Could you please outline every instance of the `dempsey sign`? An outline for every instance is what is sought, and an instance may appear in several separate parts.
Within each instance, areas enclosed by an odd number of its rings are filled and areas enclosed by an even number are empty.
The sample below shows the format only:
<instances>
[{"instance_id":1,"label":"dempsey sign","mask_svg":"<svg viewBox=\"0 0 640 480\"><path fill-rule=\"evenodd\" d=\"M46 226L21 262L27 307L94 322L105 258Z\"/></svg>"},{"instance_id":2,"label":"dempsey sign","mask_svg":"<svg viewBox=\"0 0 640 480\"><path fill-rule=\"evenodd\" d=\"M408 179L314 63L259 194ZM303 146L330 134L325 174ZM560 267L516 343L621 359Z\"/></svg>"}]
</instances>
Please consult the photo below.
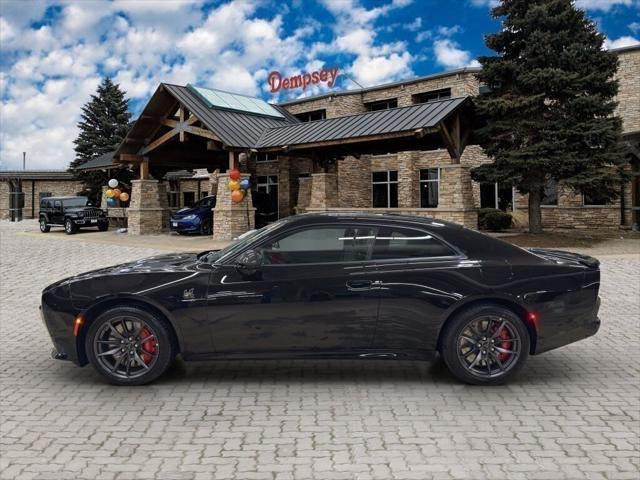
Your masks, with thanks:
<instances>
[{"instance_id":1,"label":"dempsey sign","mask_svg":"<svg viewBox=\"0 0 640 480\"><path fill-rule=\"evenodd\" d=\"M277 71L270 72L267 80L272 94L282 90L301 88L305 90L308 86L320 83L326 83L329 88L334 85L338 74L338 68L332 68L328 69L322 69L318 71L308 72L302 73L288 77L284 77Z\"/></svg>"}]
</instances>

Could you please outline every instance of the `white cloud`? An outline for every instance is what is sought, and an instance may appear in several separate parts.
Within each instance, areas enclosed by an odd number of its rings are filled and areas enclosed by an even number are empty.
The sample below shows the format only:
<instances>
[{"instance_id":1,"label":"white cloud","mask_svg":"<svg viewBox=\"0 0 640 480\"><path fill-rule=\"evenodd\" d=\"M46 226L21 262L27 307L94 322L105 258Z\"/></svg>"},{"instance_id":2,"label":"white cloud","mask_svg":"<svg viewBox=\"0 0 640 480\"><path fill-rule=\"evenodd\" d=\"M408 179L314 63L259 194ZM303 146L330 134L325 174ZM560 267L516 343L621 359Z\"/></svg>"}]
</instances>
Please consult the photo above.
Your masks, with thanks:
<instances>
[{"instance_id":1,"label":"white cloud","mask_svg":"<svg viewBox=\"0 0 640 480\"><path fill-rule=\"evenodd\" d=\"M489 7L493 8L499 4L499 0L471 0L471 4L474 6L479 7Z\"/></svg>"},{"instance_id":2,"label":"white cloud","mask_svg":"<svg viewBox=\"0 0 640 480\"><path fill-rule=\"evenodd\" d=\"M462 27L459 25L455 25L451 27L444 26L440 26L437 31L439 35L443 36L448 37L452 36L463 31Z\"/></svg>"},{"instance_id":3,"label":"white cloud","mask_svg":"<svg viewBox=\"0 0 640 480\"><path fill-rule=\"evenodd\" d=\"M586 10L597 10L606 12L614 7L619 6L627 6L640 5L637 0L576 0L576 7Z\"/></svg>"},{"instance_id":4,"label":"white cloud","mask_svg":"<svg viewBox=\"0 0 640 480\"><path fill-rule=\"evenodd\" d=\"M422 18L418 16L419 17L416 17L414 21L404 26L407 30L412 31L416 31L421 29L422 25Z\"/></svg>"},{"instance_id":5,"label":"white cloud","mask_svg":"<svg viewBox=\"0 0 640 480\"><path fill-rule=\"evenodd\" d=\"M603 47L608 50L609 49L621 48L631 46L640 45L640 40L631 36L625 36L612 40L608 38L605 39Z\"/></svg>"},{"instance_id":6,"label":"white cloud","mask_svg":"<svg viewBox=\"0 0 640 480\"><path fill-rule=\"evenodd\" d=\"M640 30L640 22L633 22L629 24L628 27L633 33L638 33Z\"/></svg>"},{"instance_id":7,"label":"white cloud","mask_svg":"<svg viewBox=\"0 0 640 480\"><path fill-rule=\"evenodd\" d=\"M462 50L457 42L449 39L439 39L434 42L434 51L437 63L447 68L457 68L469 66L474 67L480 65L476 60L472 60L471 53L466 50Z\"/></svg>"}]
</instances>

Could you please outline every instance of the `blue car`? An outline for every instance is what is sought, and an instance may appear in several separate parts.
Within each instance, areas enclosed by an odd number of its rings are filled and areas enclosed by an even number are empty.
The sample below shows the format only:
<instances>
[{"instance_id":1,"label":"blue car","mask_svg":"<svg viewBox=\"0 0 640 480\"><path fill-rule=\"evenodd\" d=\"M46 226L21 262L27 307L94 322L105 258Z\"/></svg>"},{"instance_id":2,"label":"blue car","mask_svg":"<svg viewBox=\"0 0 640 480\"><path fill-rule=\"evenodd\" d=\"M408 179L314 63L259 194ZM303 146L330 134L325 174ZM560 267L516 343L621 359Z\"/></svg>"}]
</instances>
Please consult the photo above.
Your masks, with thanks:
<instances>
[{"instance_id":1,"label":"blue car","mask_svg":"<svg viewBox=\"0 0 640 480\"><path fill-rule=\"evenodd\" d=\"M216 195L201 198L193 207L184 208L178 211L171 216L169 224L170 230L178 232L179 234L194 233L198 233L204 235L212 235L212 219L213 215L212 210L215 206L216 202Z\"/></svg>"}]
</instances>

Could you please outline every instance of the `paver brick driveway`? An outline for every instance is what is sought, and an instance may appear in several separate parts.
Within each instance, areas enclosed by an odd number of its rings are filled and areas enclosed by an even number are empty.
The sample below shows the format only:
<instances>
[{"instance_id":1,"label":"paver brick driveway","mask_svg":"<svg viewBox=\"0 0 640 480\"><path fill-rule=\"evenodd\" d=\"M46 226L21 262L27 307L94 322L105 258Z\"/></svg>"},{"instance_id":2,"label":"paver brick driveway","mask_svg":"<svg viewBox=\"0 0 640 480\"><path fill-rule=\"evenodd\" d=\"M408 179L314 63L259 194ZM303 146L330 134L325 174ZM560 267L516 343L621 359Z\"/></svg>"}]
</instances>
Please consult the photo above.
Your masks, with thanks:
<instances>
[{"instance_id":1,"label":"paver brick driveway","mask_svg":"<svg viewBox=\"0 0 640 480\"><path fill-rule=\"evenodd\" d=\"M393 478L420 479L637 479L639 475L640 385L640 257L608 258L603 260L602 329L595 337L531 359L515 383L502 387L485 388L460 385L440 365L415 362L353 361L310 361L177 363L163 379L147 387L130 388L106 386L90 367L82 368L49 359L50 342L37 311L40 290L51 282L82 271L157 253L148 249L112 246L15 234L31 226L0 222L1 262L0 288L1 478L72 479L389 479Z\"/></svg>"}]
</instances>

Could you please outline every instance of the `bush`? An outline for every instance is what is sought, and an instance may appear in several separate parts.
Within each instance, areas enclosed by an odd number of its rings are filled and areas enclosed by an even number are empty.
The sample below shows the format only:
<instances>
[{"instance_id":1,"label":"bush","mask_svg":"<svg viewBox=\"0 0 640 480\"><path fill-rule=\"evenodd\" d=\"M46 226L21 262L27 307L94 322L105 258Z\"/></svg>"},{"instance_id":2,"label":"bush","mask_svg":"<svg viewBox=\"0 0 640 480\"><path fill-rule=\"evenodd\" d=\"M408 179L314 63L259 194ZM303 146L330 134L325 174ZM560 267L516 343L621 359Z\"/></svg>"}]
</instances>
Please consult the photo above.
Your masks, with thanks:
<instances>
[{"instance_id":1,"label":"bush","mask_svg":"<svg viewBox=\"0 0 640 480\"><path fill-rule=\"evenodd\" d=\"M489 208L484 208L479 210L478 218L479 228L483 230L496 231L501 231L510 227L512 223L512 217L510 214L497 209Z\"/></svg>"}]
</instances>

